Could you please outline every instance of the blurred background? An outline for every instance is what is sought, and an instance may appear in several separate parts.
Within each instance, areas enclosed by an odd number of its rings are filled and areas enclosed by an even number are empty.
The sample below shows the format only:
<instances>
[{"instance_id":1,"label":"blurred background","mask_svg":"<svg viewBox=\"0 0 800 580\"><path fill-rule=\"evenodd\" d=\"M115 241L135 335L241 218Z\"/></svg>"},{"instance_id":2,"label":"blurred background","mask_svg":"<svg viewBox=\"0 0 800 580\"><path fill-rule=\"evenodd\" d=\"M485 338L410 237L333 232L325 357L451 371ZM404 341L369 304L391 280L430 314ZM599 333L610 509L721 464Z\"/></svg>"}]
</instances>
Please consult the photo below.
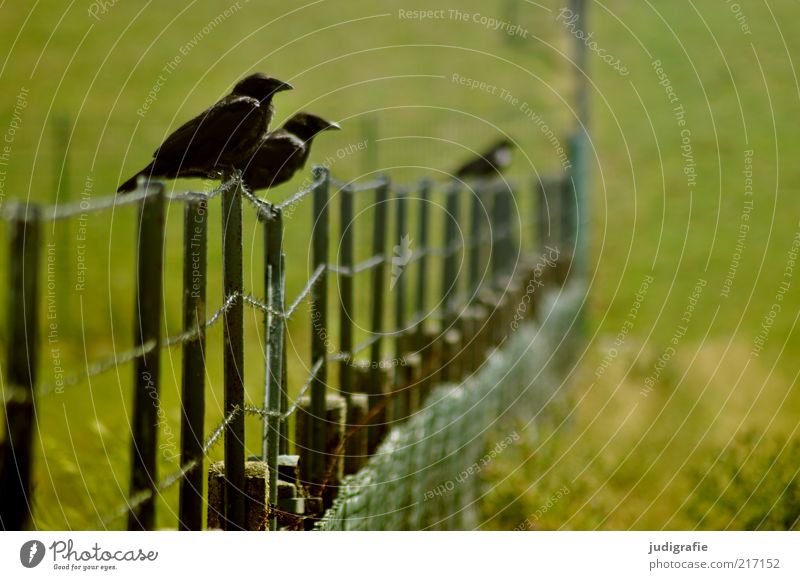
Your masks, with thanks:
<instances>
[{"instance_id":1,"label":"blurred background","mask_svg":"<svg viewBox=\"0 0 800 580\"><path fill-rule=\"evenodd\" d=\"M794 0L752 3L588 1L591 124L591 258L588 342L546 437L524 438L491 463L485 477L484 529L513 529L536 513L531 529L797 528L800 515L798 412L800 283L795 272L800 230L797 118L800 111L800 89L794 63L800 56L797 37L789 33L800 12ZM310 110L343 126L316 139L307 171L268 193L269 199L283 200L309 179L311 164L327 161L334 176L347 180L387 174L402 184L423 176L442 177L504 133L519 149L508 175L527 187L536 177L560 170L562 162L543 124L563 143L575 125L572 27L560 1L503 0L491 4L470 0L453 5L408 0L371 3L320 0L290 7L278 2L199 1L184 5L82 0L70 3L43 1L0 5L0 133L0 204L17 198L50 204L102 197L147 163L153 151L170 132L226 94L243 75L260 70L296 86L276 98L276 125L299 110ZM36 525L42 528L98 528L103 516L123 501L128 489L130 370L123 368L43 401L38 410L41 437L35 467ZM132 346L135 209L125 208L48 228L48 241L57 245L57 331L54 343L64 370ZM248 311L248 397L261 398L263 320ZM287 245L296 263L310 263L310 208L295 212L287 226ZM253 212L245 212L245 287L261 289L260 241ZM290 376L307 374L308 313L303 313L289 324ZM180 352L173 349L164 363L163 403L177 434ZM220 286L219 218L210 218L208 307L217 308ZM165 333L180 332L180 275L165 279ZM220 356L208 360L208 427L221 414ZM168 216L167 271L179 272L181 213L173 206ZM177 489L161 499L160 524L173 527ZM309 273L299 266L289 270L288 296L297 295ZM40 380L56 381L57 366L45 349ZM220 327L209 333L209 352L220 353ZM212 184L175 182L177 190L211 188ZM542 512L542 506L566 486L569 492Z\"/></svg>"}]
</instances>

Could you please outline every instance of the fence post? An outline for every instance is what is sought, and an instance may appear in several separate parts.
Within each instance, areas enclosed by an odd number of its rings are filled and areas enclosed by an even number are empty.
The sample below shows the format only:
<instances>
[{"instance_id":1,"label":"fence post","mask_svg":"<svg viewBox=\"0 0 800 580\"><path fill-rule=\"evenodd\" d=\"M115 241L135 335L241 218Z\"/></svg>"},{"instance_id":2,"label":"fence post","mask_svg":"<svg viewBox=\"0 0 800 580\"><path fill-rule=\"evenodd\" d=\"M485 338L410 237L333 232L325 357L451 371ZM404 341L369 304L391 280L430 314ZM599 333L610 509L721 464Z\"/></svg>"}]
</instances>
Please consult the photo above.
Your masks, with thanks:
<instances>
[{"instance_id":1,"label":"fence post","mask_svg":"<svg viewBox=\"0 0 800 580\"><path fill-rule=\"evenodd\" d=\"M157 469L157 440L159 417L160 324L162 313L163 250L164 242L164 185L159 183L145 185L153 194L142 200L139 213L139 225L137 233L137 276L134 343L146 350L134 360L134 398L132 423L132 460L131 497L146 493L150 496L129 512L128 530L153 530L155 523L155 512Z\"/></svg>"},{"instance_id":2,"label":"fence post","mask_svg":"<svg viewBox=\"0 0 800 580\"><path fill-rule=\"evenodd\" d=\"M484 210L485 184L479 183L474 188L470 206L470 217L469 230L471 238L469 256L468 272L469 286L469 308L466 320L468 327L464 341L464 359L467 367L465 374L473 373L478 367L483 350L481 337L485 335L485 329L481 329L483 308L479 304L479 296L481 285L481 259L483 254L485 223L482 214Z\"/></svg>"},{"instance_id":3,"label":"fence post","mask_svg":"<svg viewBox=\"0 0 800 580\"><path fill-rule=\"evenodd\" d=\"M458 378L458 374L453 368L456 345L452 334L458 332L456 327L457 317L455 306L457 295L457 270L456 247L458 240L459 201L460 189L457 183L451 183L446 192L445 231L442 288L442 299L443 311L442 324L443 334L441 338L444 351L440 376L441 383Z\"/></svg>"},{"instance_id":4,"label":"fence post","mask_svg":"<svg viewBox=\"0 0 800 580\"><path fill-rule=\"evenodd\" d=\"M340 391L346 402L349 410L352 391L352 366L353 362L351 353L353 346L353 291L354 279L352 271L354 258L353 191L348 185L341 189L340 211L341 257L340 261L343 269L350 272L339 277L340 291L341 295L339 329L340 327L340 350L345 356L340 362L339 374L340 378ZM350 420L348 416L348 425Z\"/></svg>"},{"instance_id":5,"label":"fence post","mask_svg":"<svg viewBox=\"0 0 800 580\"><path fill-rule=\"evenodd\" d=\"M354 276L352 271L354 263L354 243L355 239L353 191L349 185L341 188L340 213L340 238L341 250L340 261L342 268L350 273L339 277L341 301L340 306L340 350L344 355L339 367L340 391L345 400L346 409L345 426L346 433L362 422L367 410L365 399L367 395L361 394L354 398L354 379L353 366L355 362L352 352L353 346L354 290ZM354 432L346 439L344 474L355 473L363 461L366 450L366 440L364 432Z\"/></svg>"},{"instance_id":6,"label":"fence post","mask_svg":"<svg viewBox=\"0 0 800 580\"><path fill-rule=\"evenodd\" d=\"M196 463L181 480L179 496L179 529L184 530L202 530L204 468L203 463L204 420L205 412L205 337L206 307L207 223L207 200L205 195L194 195L185 205L184 214L183 301L183 332L196 332L195 336L184 342L182 354L181 429L181 465Z\"/></svg>"},{"instance_id":7,"label":"fence post","mask_svg":"<svg viewBox=\"0 0 800 580\"><path fill-rule=\"evenodd\" d=\"M575 187L576 228L574 267L577 274L577 278L585 284L588 278L590 242L589 233L589 170L588 166L590 110L589 106L588 59L588 50L586 44L576 36L574 43L576 72L576 107L579 125L572 144L572 168L570 174ZM578 26L581 32L586 33L587 4L586 0L570 0L570 4L575 14L579 15Z\"/></svg>"},{"instance_id":8,"label":"fence post","mask_svg":"<svg viewBox=\"0 0 800 580\"><path fill-rule=\"evenodd\" d=\"M287 350L285 347L285 320L284 323L284 336L283 334L284 346L282 349L281 398L281 404L280 409L282 414L286 413L288 409L288 393L287 386L288 364ZM288 419L280 422L280 433L279 454L288 454L289 448ZM286 282L286 264L285 253L282 253L280 262L281 278L281 286L285 294Z\"/></svg>"},{"instance_id":9,"label":"fence post","mask_svg":"<svg viewBox=\"0 0 800 580\"><path fill-rule=\"evenodd\" d=\"M313 487L323 483L327 464L326 445L328 440L326 415L327 361L328 355L326 341L328 329L327 306L327 269L329 242L329 170L317 165L314 169L314 179L321 179L313 194L313 220L312 224L313 262L314 271L322 267L321 275L311 290L311 367L321 360L321 365L313 379L311 387L310 416L307 425L307 440L310 444L310 464L308 468L309 480Z\"/></svg>"},{"instance_id":10,"label":"fence post","mask_svg":"<svg viewBox=\"0 0 800 580\"><path fill-rule=\"evenodd\" d=\"M424 323L426 308L426 284L424 283L428 258L429 200L431 181L424 179L420 182L419 197L420 201L418 246L420 254L418 261L417 272L418 273L414 317L417 325L415 350L419 351L425 346Z\"/></svg>"},{"instance_id":11,"label":"fence post","mask_svg":"<svg viewBox=\"0 0 800 580\"><path fill-rule=\"evenodd\" d=\"M6 378L11 392L10 399L5 400L5 436L0 454L0 528L7 530L22 530L30 527L32 512L31 483L32 448L36 419L34 390L38 357L38 331L39 250L41 225L38 206L19 204L10 225L10 271L7 318L9 326Z\"/></svg>"},{"instance_id":12,"label":"fence post","mask_svg":"<svg viewBox=\"0 0 800 580\"><path fill-rule=\"evenodd\" d=\"M382 342L385 284L387 207L387 203L390 184L388 177L383 176L383 182L375 189L375 213L373 227L372 256L380 256L384 259L374 267L372 275L372 333L377 335L375 342L371 345L369 384L370 408L383 403L384 393L384 376L380 367ZM368 431L368 450L371 455L378 446L384 430L386 415L384 408L371 419Z\"/></svg>"},{"instance_id":13,"label":"fence post","mask_svg":"<svg viewBox=\"0 0 800 580\"><path fill-rule=\"evenodd\" d=\"M492 274L495 285L504 277L509 275L512 269L514 256L514 244L512 238L511 224L512 220L511 201L511 194L507 184L495 184L492 191L493 201L492 210L495 236L493 242L493 246L496 257Z\"/></svg>"},{"instance_id":14,"label":"fence post","mask_svg":"<svg viewBox=\"0 0 800 580\"><path fill-rule=\"evenodd\" d=\"M266 359L265 396L264 406L270 413L264 419L264 442L263 455L268 465L269 495L273 503L277 503L278 491L278 461L281 433L282 394L283 384L284 333L285 325L284 318L274 313L284 311L284 295L282 263L283 220L281 210L276 208L268 216L264 216L265 293L271 312L265 315L267 343ZM274 514L270 514L270 530L277 530L278 522Z\"/></svg>"},{"instance_id":15,"label":"fence post","mask_svg":"<svg viewBox=\"0 0 800 580\"><path fill-rule=\"evenodd\" d=\"M224 188L222 195L222 247L223 269L223 301L235 296L233 303L223 314L224 413L233 417L225 427L224 452L225 477L224 496L224 529L245 529L245 452L244 448L245 420L243 409L244 403L243 309L242 230L242 197L240 176L236 175L236 186ZM229 181L233 176L229 174L224 178Z\"/></svg>"}]
</instances>

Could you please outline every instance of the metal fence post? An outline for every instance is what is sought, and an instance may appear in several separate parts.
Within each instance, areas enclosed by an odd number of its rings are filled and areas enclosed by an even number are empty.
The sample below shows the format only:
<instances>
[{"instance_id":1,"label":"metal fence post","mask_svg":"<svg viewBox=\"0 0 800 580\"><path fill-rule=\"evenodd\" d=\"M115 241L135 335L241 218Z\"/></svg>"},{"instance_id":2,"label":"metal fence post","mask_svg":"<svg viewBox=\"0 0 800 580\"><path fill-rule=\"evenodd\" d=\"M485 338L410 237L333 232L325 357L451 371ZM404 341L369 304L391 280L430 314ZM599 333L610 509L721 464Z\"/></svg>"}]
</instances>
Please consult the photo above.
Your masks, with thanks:
<instances>
[{"instance_id":1,"label":"metal fence post","mask_svg":"<svg viewBox=\"0 0 800 580\"><path fill-rule=\"evenodd\" d=\"M370 377L369 382L370 408L383 403L384 394L384 383L382 371L380 367L382 356L381 351L382 341L385 289L386 242L388 194L390 189L390 183L388 177L384 177L383 182L375 189L375 213L373 225L373 237L372 244L373 256L382 256L382 261L374 267L372 274L372 333L377 335L370 352ZM384 408L372 418L368 432L368 450L371 455L378 446L384 430L386 415Z\"/></svg>"},{"instance_id":2,"label":"metal fence post","mask_svg":"<svg viewBox=\"0 0 800 580\"><path fill-rule=\"evenodd\" d=\"M284 294L282 264L283 221L281 209L275 208L264 220L265 292L271 312L265 316L267 342L266 357L265 397L264 406L272 414L265 416L264 427L263 455L269 468L269 496L274 504L278 500L278 459L280 444L282 422L280 415L282 406L284 343L285 320L281 315L275 314L284 312ZM274 514L270 514L270 530L276 530L278 522Z\"/></svg>"},{"instance_id":3,"label":"metal fence post","mask_svg":"<svg viewBox=\"0 0 800 580\"><path fill-rule=\"evenodd\" d=\"M313 220L312 224L313 264L314 271L322 267L321 275L311 290L311 363L312 367L321 360L321 365L312 382L310 408L311 417L307 423L307 439L311 449L308 473L311 484L315 486L322 484L325 475L327 464L326 446L328 439L327 407L326 402L327 374L327 335L328 331L327 304L327 269L329 241L329 172L327 168L318 166L314 168L314 179L321 179L313 194Z\"/></svg>"},{"instance_id":4,"label":"metal fence post","mask_svg":"<svg viewBox=\"0 0 800 580\"><path fill-rule=\"evenodd\" d=\"M34 389L38 359L38 332L39 250L41 225L38 206L19 204L10 225L10 276L8 290L8 321L9 327L6 377L12 395L5 402L5 435L0 454L0 528L7 530L22 530L30 527L32 512L31 483L32 448L36 418Z\"/></svg>"},{"instance_id":5,"label":"metal fence post","mask_svg":"<svg viewBox=\"0 0 800 580\"><path fill-rule=\"evenodd\" d=\"M458 378L453 368L453 360L456 341L453 337L453 333L458 332L456 325L458 316L456 311L455 304L457 297L457 271L456 246L458 242L458 228L460 187L454 182L448 188L446 192L446 208L444 228L445 232L442 283L442 305L443 309L442 324L442 346L444 353L439 379L443 382Z\"/></svg>"},{"instance_id":6,"label":"metal fence post","mask_svg":"<svg viewBox=\"0 0 800 580\"><path fill-rule=\"evenodd\" d=\"M137 347L151 347L134 360L134 398L132 423L132 457L131 496L147 492L150 496L129 512L128 525L129 530L152 530L155 525L155 512L157 469L157 441L159 417L160 325L162 313L164 225L164 184L156 183L145 186L154 193L143 200L140 206L137 236L137 278L134 340Z\"/></svg>"},{"instance_id":7,"label":"metal fence post","mask_svg":"<svg viewBox=\"0 0 800 580\"><path fill-rule=\"evenodd\" d=\"M238 177L235 186L223 190L222 201L223 300L236 297L223 316L224 416L233 415L225 429L224 450L225 476L224 498L225 512L224 517L225 529L245 529L245 460L244 437L245 433L244 400L243 305L241 295L243 290L242 249L242 204L241 181Z\"/></svg>"},{"instance_id":8,"label":"metal fence post","mask_svg":"<svg viewBox=\"0 0 800 580\"><path fill-rule=\"evenodd\" d=\"M284 323L284 333L283 337L284 343L282 350L281 397L280 406L280 410L283 415L288 411L288 395L287 386L288 364L287 350L285 347L285 320ZM279 454L288 454L289 448L288 419L280 422L280 433ZM286 261L285 253L282 253L280 262L281 278L281 287L284 292L284 298L285 300L286 277Z\"/></svg>"},{"instance_id":9,"label":"metal fence post","mask_svg":"<svg viewBox=\"0 0 800 580\"><path fill-rule=\"evenodd\" d=\"M183 344L182 358L181 421L181 465L196 463L181 479L179 497L179 529L184 530L202 530L204 458L203 450L205 405L205 349L207 234L207 200L204 195L197 194L187 202L184 209L183 304L183 331L197 333Z\"/></svg>"}]
</instances>

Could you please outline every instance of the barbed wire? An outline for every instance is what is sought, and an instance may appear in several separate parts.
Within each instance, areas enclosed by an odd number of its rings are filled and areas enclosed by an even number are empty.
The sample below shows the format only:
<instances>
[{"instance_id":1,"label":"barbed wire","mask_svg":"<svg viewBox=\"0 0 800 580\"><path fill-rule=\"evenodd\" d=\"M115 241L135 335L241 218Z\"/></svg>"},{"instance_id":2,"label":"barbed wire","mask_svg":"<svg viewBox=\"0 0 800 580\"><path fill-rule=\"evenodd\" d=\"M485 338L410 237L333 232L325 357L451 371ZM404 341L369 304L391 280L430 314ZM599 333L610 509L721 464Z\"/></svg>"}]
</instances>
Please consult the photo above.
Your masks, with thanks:
<instances>
[{"instance_id":1,"label":"barbed wire","mask_svg":"<svg viewBox=\"0 0 800 580\"><path fill-rule=\"evenodd\" d=\"M205 440L201 450L203 458L207 457L209 452L221 438L225 429L240 412L263 417L277 417L280 422L285 422L297 410L323 364L324 358L319 358L312 368L304 384L291 407L282 413L251 405L246 405L242 407L235 406ZM153 497L154 490L147 489L137 493L130 497L127 502L102 520L104 526L132 511ZM179 481L194 469L200 465L200 459L193 459L165 477L156 484L155 493L161 493Z\"/></svg>"},{"instance_id":2,"label":"barbed wire","mask_svg":"<svg viewBox=\"0 0 800 580\"><path fill-rule=\"evenodd\" d=\"M281 203L276 205L275 208L281 211L298 202L312 192L325 181L325 176L323 175L317 178L309 185L301 189Z\"/></svg>"},{"instance_id":3,"label":"barbed wire","mask_svg":"<svg viewBox=\"0 0 800 580\"><path fill-rule=\"evenodd\" d=\"M154 351L158 341L151 340L141 345L87 365L85 370L63 379L59 382L44 383L37 391L37 396L44 396L78 384L94 376L102 374L112 369L132 361L139 357Z\"/></svg>"},{"instance_id":4,"label":"barbed wire","mask_svg":"<svg viewBox=\"0 0 800 580\"><path fill-rule=\"evenodd\" d=\"M153 497L153 490L147 489L139 492L130 497L126 503L108 516L102 519L103 526L107 526L111 522L129 513ZM200 461L194 458L158 482L155 487L155 492L161 493L179 481L187 474L199 466ZM204 458L208 456L209 451L220 439L225 429L241 410L237 405L225 417L205 440L201 451Z\"/></svg>"},{"instance_id":5,"label":"barbed wire","mask_svg":"<svg viewBox=\"0 0 800 580\"><path fill-rule=\"evenodd\" d=\"M307 296L320 278L327 265L321 264L312 275L304 288L289 308L282 312L276 310L257 298L240 292L229 295L217 311L203 323L187 331L163 338L160 342L161 348L167 348L195 340L200 337L202 333L219 321L222 316L234 305L237 299L241 298L243 302L264 312L288 320ZM102 374L151 352L156 348L157 341L151 340L140 346L135 347L89 364L83 371L54 382L43 383L37 391L37 395L45 396L79 384L95 376Z\"/></svg>"},{"instance_id":6,"label":"barbed wire","mask_svg":"<svg viewBox=\"0 0 800 580\"><path fill-rule=\"evenodd\" d=\"M249 414L258 415L262 417L277 417L280 423L286 421L299 407L302 402L302 398L304 397L315 379L325 360L324 358L319 358L313 366L303 386L300 390L291 406L283 413L261 407L249 405L245 406L245 412Z\"/></svg>"}]
</instances>

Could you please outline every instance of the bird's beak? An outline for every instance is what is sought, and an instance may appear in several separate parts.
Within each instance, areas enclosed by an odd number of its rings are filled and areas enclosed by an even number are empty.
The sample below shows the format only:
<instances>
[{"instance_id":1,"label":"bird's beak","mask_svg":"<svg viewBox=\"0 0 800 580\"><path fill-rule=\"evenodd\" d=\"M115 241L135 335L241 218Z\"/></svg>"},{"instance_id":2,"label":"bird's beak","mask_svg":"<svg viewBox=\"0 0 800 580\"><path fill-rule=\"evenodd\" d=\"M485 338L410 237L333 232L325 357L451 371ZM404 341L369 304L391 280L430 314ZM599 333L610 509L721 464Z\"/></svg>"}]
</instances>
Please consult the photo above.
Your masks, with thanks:
<instances>
[{"instance_id":1,"label":"bird's beak","mask_svg":"<svg viewBox=\"0 0 800 580\"><path fill-rule=\"evenodd\" d=\"M341 130L341 126L338 123L334 122L329 122L328 126L324 129L327 130Z\"/></svg>"},{"instance_id":2,"label":"bird's beak","mask_svg":"<svg viewBox=\"0 0 800 580\"><path fill-rule=\"evenodd\" d=\"M273 94L284 91L291 90L295 87L289 83L285 82L280 82L274 89L271 94Z\"/></svg>"}]
</instances>

